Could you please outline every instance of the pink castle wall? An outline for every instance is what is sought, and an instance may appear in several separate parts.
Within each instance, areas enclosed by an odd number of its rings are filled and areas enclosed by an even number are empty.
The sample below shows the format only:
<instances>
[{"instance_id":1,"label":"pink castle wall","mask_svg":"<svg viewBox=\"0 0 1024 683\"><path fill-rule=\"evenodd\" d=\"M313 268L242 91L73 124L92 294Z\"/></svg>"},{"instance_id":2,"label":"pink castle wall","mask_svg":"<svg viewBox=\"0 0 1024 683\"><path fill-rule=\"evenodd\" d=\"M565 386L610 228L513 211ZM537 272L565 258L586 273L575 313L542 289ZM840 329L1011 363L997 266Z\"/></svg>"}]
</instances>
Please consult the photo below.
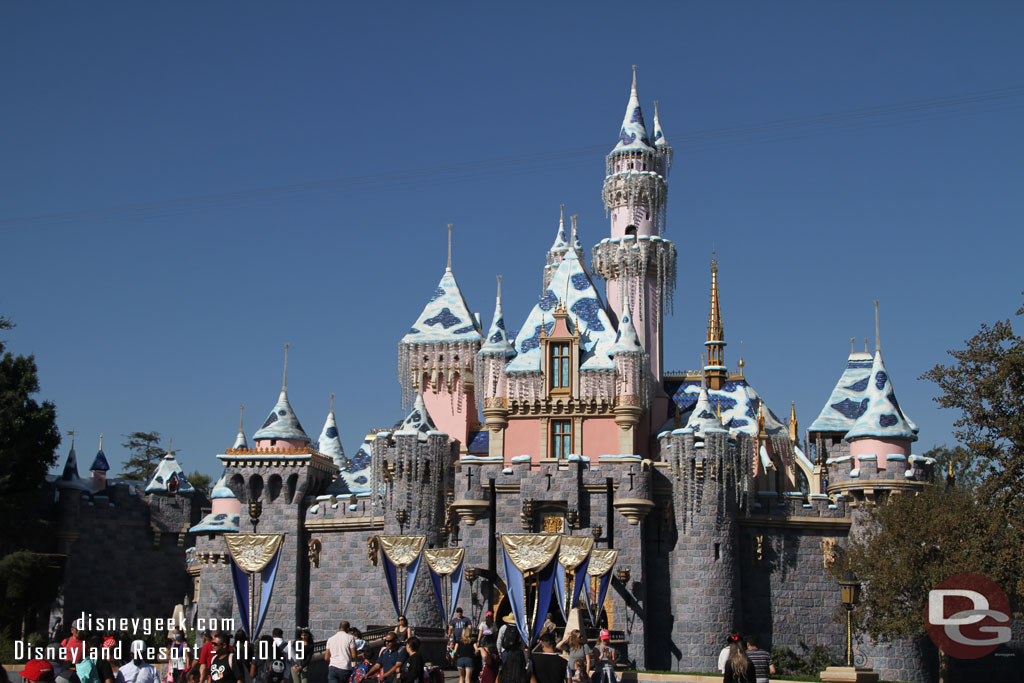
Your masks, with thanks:
<instances>
[{"instance_id":1,"label":"pink castle wall","mask_svg":"<svg viewBox=\"0 0 1024 683\"><path fill-rule=\"evenodd\" d=\"M438 373L438 392L434 391L429 382L429 374L424 373L421 385L423 389L423 399L428 413L437 429L452 438L459 440L463 446L467 446L469 426L477 422L474 394L460 396L463 390L461 375L456 375L450 393L445 385L443 373Z\"/></svg>"},{"instance_id":2,"label":"pink castle wall","mask_svg":"<svg viewBox=\"0 0 1024 683\"><path fill-rule=\"evenodd\" d=\"M857 439L850 442L850 452L856 463L855 467L860 467L859 457L863 455L877 455L877 469L887 469L886 455L897 454L908 456L910 452L910 442L903 439L876 439L867 438L863 439Z\"/></svg>"},{"instance_id":3,"label":"pink castle wall","mask_svg":"<svg viewBox=\"0 0 1024 683\"><path fill-rule=\"evenodd\" d=\"M271 446L271 439L257 439L255 442L255 449L267 449L271 450L276 449L286 450L293 449L297 450L307 447L308 443L297 439L277 439L275 444Z\"/></svg>"},{"instance_id":4,"label":"pink castle wall","mask_svg":"<svg viewBox=\"0 0 1024 683\"><path fill-rule=\"evenodd\" d=\"M592 464L596 464L599 455L619 454L618 433L618 427L615 423L613 418L592 418L583 420L583 430L582 455L590 457ZM638 433L634 431L634 437ZM637 444L634 443L634 451Z\"/></svg>"},{"instance_id":5,"label":"pink castle wall","mask_svg":"<svg viewBox=\"0 0 1024 683\"><path fill-rule=\"evenodd\" d=\"M505 461L507 462L514 457L526 454L530 455L534 463L544 454L540 452L540 421L536 419L512 419L505 431Z\"/></svg>"}]
</instances>

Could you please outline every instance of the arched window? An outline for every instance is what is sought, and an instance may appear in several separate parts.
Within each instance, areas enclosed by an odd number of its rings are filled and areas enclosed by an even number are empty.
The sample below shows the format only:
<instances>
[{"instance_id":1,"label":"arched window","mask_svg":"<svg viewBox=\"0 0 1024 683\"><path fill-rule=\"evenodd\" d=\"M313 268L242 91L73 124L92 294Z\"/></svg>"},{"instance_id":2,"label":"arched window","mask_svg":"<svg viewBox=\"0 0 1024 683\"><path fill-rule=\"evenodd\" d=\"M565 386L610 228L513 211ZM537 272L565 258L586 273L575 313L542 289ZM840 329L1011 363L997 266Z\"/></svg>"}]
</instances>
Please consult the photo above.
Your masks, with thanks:
<instances>
[{"instance_id":1,"label":"arched window","mask_svg":"<svg viewBox=\"0 0 1024 683\"><path fill-rule=\"evenodd\" d=\"M637 237L638 229L636 225L629 225L626 227L625 234L628 236L632 236Z\"/></svg>"}]
</instances>

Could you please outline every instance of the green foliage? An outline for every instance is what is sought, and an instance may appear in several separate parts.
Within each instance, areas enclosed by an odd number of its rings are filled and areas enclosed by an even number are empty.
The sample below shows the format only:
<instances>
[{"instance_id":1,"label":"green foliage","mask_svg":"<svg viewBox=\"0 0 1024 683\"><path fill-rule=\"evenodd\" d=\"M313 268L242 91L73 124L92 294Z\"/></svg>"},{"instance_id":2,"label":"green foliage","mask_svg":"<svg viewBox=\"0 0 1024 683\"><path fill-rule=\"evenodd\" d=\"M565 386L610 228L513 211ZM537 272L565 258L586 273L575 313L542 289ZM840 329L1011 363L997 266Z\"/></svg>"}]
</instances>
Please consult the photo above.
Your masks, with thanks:
<instances>
[{"instance_id":1,"label":"green foliage","mask_svg":"<svg viewBox=\"0 0 1024 683\"><path fill-rule=\"evenodd\" d=\"M1007 518L1000 503L975 490L936 486L926 488L917 495L891 495L886 503L869 509L871 532L851 539L843 558L833 566L833 573L840 574L849 566L864 585L860 606L854 612L854 619L872 638L884 640L922 636L926 633L925 615L928 592L943 580L956 573L967 572L980 573L993 580L1009 594L1012 604L1024 588L1019 569L1024 565L1024 543L1020 518Z\"/></svg>"},{"instance_id":2,"label":"green foliage","mask_svg":"<svg viewBox=\"0 0 1024 683\"><path fill-rule=\"evenodd\" d=\"M168 452L160 444L161 438L159 432L144 432L139 431L124 435L126 441L122 444L130 453L129 458L125 463L120 476L126 479L149 482L156 470L160 461Z\"/></svg>"},{"instance_id":3,"label":"green foliage","mask_svg":"<svg viewBox=\"0 0 1024 683\"><path fill-rule=\"evenodd\" d=\"M977 467L981 486L986 494L998 498L1009 514L1021 514L1024 510L1024 378L1024 339L1014 333L1009 319L990 325L982 324L980 331L965 342L966 348L948 351L956 362L950 366L937 365L921 377L936 383L942 393L935 400L943 407L959 411L960 415L954 423L956 436ZM1016 314L1024 314L1023 307Z\"/></svg>"},{"instance_id":4,"label":"green foliage","mask_svg":"<svg viewBox=\"0 0 1024 683\"><path fill-rule=\"evenodd\" d=\"M57 556L23 551L18 551L5 556L0 562L0 626L5 634L18 638L46 615L50 605L58 594L61 581L61 566Z\"/></svg>"},{"instance_id":5,"label":"green foliage","mask_svg":"<svg viewBox=\"0 0 1024 683\"><path fill-rule=\"evenodd\" d=\"M805 680L818 680L817 675L827 667L842 664L841 660L837 659L827 647L819 644L810 647L802 639L798 641L799 654L787 647L772 648L771 657L780 674L810 677Z\"/></svg>"},{"instance_id":6,"label":"green foliage","mask_svg":"<svg viewBox=\"0 0 1024 683\"><path fill-rule=\"evenodd\" d=\"M971 489L979 487L983 483L985 464L975 454L960 445L951 448L944 446L936 446L923 454L928 457L936 458L935 473L935 483L942 485L949 479L950 470L952 470L953 480L958 488Z\"/></svg>"},{"instance_id":7,"label":"green foliage","mask_svg":"<svg viewBox=\"0 0 1024 683\"><path fill-rule=\"evenodd\" d=\"M0 445L0 554L24 547L35 539L39 529L34 525L25 523L25 510L31 508L36 489L44 482L47 471L56 461L60 437L56 425L56 410L51 402L38 403L31 397L40 390L34 357L5 353L5 344L0 340ZM10 329L14 326L8 319L0 317L0 329Z\"/></svg>"},{"instance_id":8,"label":"green foliage","mask_svg":"<svg viewBox=\"0 0 1024 683\"><path fill-rule=\"evenodd\" d=\"M187 474L186 478L191 485L198 491L203 493L208 496L210 495L213 482L212 477L202 473L197 470L193 470L192 472Z\"/></svg>"}]
</instances>

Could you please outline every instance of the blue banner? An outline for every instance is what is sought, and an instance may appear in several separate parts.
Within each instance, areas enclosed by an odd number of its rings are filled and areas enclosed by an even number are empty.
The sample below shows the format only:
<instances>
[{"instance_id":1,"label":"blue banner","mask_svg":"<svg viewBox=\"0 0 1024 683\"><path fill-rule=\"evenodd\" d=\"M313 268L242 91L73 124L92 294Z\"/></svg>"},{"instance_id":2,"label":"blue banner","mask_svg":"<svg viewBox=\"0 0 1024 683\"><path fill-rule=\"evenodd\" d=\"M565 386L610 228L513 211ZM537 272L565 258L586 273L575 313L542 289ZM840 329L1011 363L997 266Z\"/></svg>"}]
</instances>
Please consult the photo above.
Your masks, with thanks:
<instances>
[{"instance_id":1,"label":"blue banner","mask_svg":"<svg viewBox=\"0 0 1024 683\"><path fill-rule=\"evenodd\" d=\"M381 552L380 556L387 586L397 616L404 616L411 598L422 559L422 553L417 555L413 561L405 568L400 567L390 558L386 552ZM404 578L405 583L404 591L400 591L399 578Z\"/></svg>"},{"instance_id":2,"label":"blue banner","mask_svg":"<svg viewBox=\"0 0 1024 683\"><path fill-rule=\"evenodd\" d=\"M556 569L559 565L557 555L537 573L537 594L533 618L533 625L531 638L528 642L529 647L533 647L543 627L553 594L553 585L557 574Z\"/></svg>"},{"instance_id":3,"label":"blue banner","mask_svg":"<svg viewBox=\"0 0 1024 683\"><path fill-rule=\"evenodd\" d=\"M259 636L267 613L275 582L283 542L272 559L261 572L261 594L256 626L254 630L253 639Z\"/></svg>"},{"instance_id":4,"label":"blue banner","mask_svg":"<svg viewBox=\"0 0 1024 683\"><path fill-rule=\"evenodd\" d=\"M523 575L515 566L507 552L503 552L503 560L505 571L505 580L509 599L516 625L524 642L529 642L529 637L527 631L525 607L526 596Z\"/></svg>"},{"instance_id":5,"label":"blue banner","mask_svg":"<svg viewBox=\"0 0 1024 683\"><path fill-rule=\"evenodd\" d=\"M454 616L455 610L458 605L458 600L461 590L464 563L461 559L450 575L450 599L446 605L443 595L444 580L445 576L435 571L428 559L427 566L435 599L446 624L450 622Z\"/></svg>"},{"instance_id":6,"label":"blue banner","mask_svg":"<svg viewBox=\"0 0 1024 683\"><path fill-rule=\"evenodd\" d=\"M228 557L230 563L233 586L240 617L242 627L251 642L252 636L250 630L249 617L250 611L249 596L250 576L240 568L229 554Z\"/></svg>"},{"instance_id":7,"label":"blue banner","mask_svg":"<svg viewBox=\"0 0 1024 683\"><path fill-rule=\"evenodd\" d=\"M403 611L400 605L400 600L398 590L398 585L397 566L388 558L387 553L380 553L382 567L385 575L386 584L396 612L396 616L401 616Z\"/></svg>"}]
</instances>

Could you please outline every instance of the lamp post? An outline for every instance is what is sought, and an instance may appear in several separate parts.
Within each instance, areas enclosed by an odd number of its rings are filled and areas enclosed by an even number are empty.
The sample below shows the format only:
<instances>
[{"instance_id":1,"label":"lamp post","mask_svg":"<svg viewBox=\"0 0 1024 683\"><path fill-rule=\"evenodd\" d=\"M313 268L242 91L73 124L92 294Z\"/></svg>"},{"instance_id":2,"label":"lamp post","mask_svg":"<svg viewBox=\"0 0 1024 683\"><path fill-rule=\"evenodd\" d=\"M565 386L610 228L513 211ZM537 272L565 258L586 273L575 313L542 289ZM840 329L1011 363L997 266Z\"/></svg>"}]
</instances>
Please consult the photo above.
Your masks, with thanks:
<instances>
[{"instance_id":1,"label":"lamp post","mask_svg":"<svg viewBox=\"0 0 1024 683\"><path fill-rule=\"evenodd\" d=\"M849 668L853 666L852 614L854 608L859 602L861 590L861 584L856 578L852 570L848 568L843 576L839 581L842 602L847 611L847 633L846 656L846 664Z\"/></svg>"}]
</instances>

